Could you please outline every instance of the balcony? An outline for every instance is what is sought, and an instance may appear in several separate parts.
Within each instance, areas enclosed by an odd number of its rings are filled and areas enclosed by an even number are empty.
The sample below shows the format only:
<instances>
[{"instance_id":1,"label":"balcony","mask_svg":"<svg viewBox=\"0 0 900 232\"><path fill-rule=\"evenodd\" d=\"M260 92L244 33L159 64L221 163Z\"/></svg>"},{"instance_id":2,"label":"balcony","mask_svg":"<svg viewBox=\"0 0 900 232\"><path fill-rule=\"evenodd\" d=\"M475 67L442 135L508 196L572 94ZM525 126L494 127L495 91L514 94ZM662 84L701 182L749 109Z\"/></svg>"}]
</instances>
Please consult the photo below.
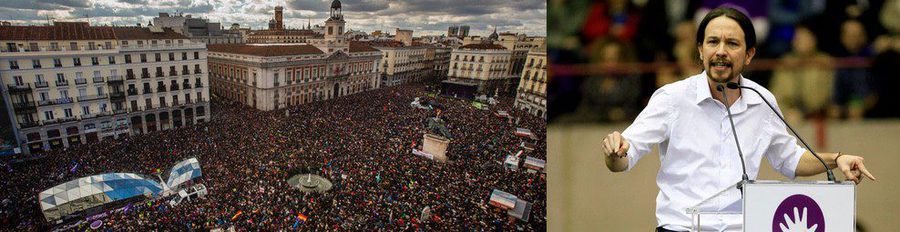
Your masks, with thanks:
<instances>
[{"instance_id":1,"label":"balcony","mask_svg":"<svg viewBox=\"0 0 900 232\"><path fill-rule=\"evenodd\" d=\"M123 92L114 92L109 94L110 99L114 101L123 100L125 99L125 93Z\"/></svg>"},{"instance_id":2,"label":"balcony","mask_svg":"<svg viewBox=\"0 0 900 232\"><path fill-rule=\"evenodd\" d=\"M191 85L190 84L185 82L185 83L182 84L182 88L185 89L190 89L191 87Z\"/></svg>"},{"instance_id":3,"label":"balcony","mask_svg":"<svg viewBox=\"0 0 900 232\"><path fill-rule=\"evenodd\" d=\"M159 92L166 92L166 87L165 85L161 85L159 86L158 86L156 91Z\"/></svg>"},{"instance_id":4,"label":"balcony","mask_svg":"<svg viewBox=\"0 0 900 232\"><path fill-rule=\"evenodd\" d=\"M170 70L169 75L170 76L178 76L178 72L174 70Z\"/></svg>"},{"instance_id":5,"label":"balcony","mask_svg":"<svg viewBox=\"0 0 900 232\"><path fill-rule=\"evenodd\" d=\"M32 88L30 84L24 84L20 85L7 85L8 87L9 92L12 94L24 93L28 93L32 92Z\"/></svg>"},{"instance_id":6,"label":"balcony","mask_svg":"<svg viewBox=\"0 0 900 232\"><path fill-rule=\"evenodd\" d=\"M170 91L175 91L179 90L179 86L177 84L175 85L171 85L170 87Z\"/></svg>"},{"instance_id":7,"label":"balcony","mask_svg":"<svg viewBox=\"0 0 900 232\"><path fill-rule=\"evenodd\" d=\"M32 113L36 112L36 107L35 102L28 101L28 102L13 103L13 108L17 114L23 114Z\"/></svg>"},{"instance_id":8,"label":"balcony","mask_svg":"<svg viewBox=\"0 0 900 232\"><path fill-rule=\"evenodd\" d=\"M148 44L120 45L119 49L123 51L139 51L160 50L173 50L196 49L201 49L206 47L206 45L201 43L185 43L183 44L155 44L157 45Z\"/></svg>"},{"instance_id":9,"label":"balcony","mask_svg":"<svg viewBox=\"0 0 900 232\"><path fill-rule=\"evenodd\" d=\"M83 78L76 78L75 81L76 85L86 85L87 83L87 79Z\"/></svg>"},{"instance_id":10,"label":"balcony","mask_svg":"<svg viewBox=\"0 0 900 232\"><path fill-rule=\"evenodd\" d=\"M71 117L59 118L52 120L46 120L42 123L45 125L54 124L58 124L76 121L78 120L78 118L73 116Z\"/></svg>"},{"instance_id":11,"label":"balcony","mask_svg":"<svg viewBox=\"0 0 900 232\"><path fill-rule=\"evenodd\" d=\"M78 102L84 102L96 100L103 99L107 98L109 96L106 94L98 94L100 95L95 95L79 96L76 98Z\"/></svg>"},{"instance_id":12,"label":"balcony","mask_svg":"<svg viewBox=\"0 0 900 232\"><path fill-rule=\"evenodd\" d=\"M128 73L130 74L126 74L126 79L129 80L135 80L136 78L136 76L132 73Z\"/></svg>"},{"instance_id":13,"label":"balcony","mask_svg":"<svg viewBox=\"0 0 900 232\"><path fill-rule=\"evenodd\" d=\"M112 111L113 114L116 115L121 114L125 114L129 112L127 108L122 108L124 109L117 109Z\"/></svg>"},{"instance_id":14,"label":"balcony","mask_svg":"<svg viewBox=\"0 0 900 232\"><path fill-rule=\"evenodd\" d=\"M40 126L41 124L38 122L23 122L21 123L20 124L20 128L25 129L23 128L28 128Z\"/></svg>"},{"instance_id":15,"label":"balcony","mask_svg":"<svg viewBox=\"0 0 900 232\"><path fill-rule=\"evenodd\" d=\"M67 80L62 80L64 81L56 81L55 84L57 87L61 87L68 86L69 84Z\"/></svg>"},{"instance_id":16,"label":"balcony","mask_svg":"<svg viewBox=\"0 0 900 232\"><path fill-rule=\"evenodd\" d=\"M197 68L194 72L194 74L202 74L202 70L198 69Z\"/></svg>"},{"instance_id":17,"label":"balcony","mask_svg":"<svg viewBox=\"0 0 900 232\"><path fill-rule=\"evenodd\" d=\"M95 47L92 49L88 46L71 47L67 46L63 47L44 46L34 47L30 47L9 49L8 47L0 47L0 57L11 57L15 56L19 57L24 56L55 56L78 55L114 54L119 52L119 47L110 47L106 48L102 47Z\"/></svg>"},{"instance_id":18,"label":"balcony","mask_svg":"<svg viewBox=\"0 0 900 232\"><path fill-rule=\"evenodd\" d=\"M137 89L128 89L127 92L128 96L133 96L138 95L138 93Z\"/></svg>"},{"instance_id":19,"label":"balcony","mask_svg":"<svg viewBox=\"0 0 900 232\"><path fill-rule=\"evenodd\" d=\"M74 102L72 98L70 97L65 97L63 98L53 99L41 101L37 104L40 106L47 106L63 104L70 104Z\"/></svg>"},{"instance_id":20,"label":"balcony","mask_svg":"<svg viewBox=\"0 0 900 232\"><path fill-rule=\"evenodd\" d=\"M93 77L93 83L101 83L105 82L105 79L102 77Z\"/></svg>"},{"instance_id":21,"label":"balcony","mask_svg":"<svg viewBox=\"0 0 900 232\"><path fill-rule=\"evenodd\" d=\"M203 86L201 82L197 82L194 84L194 88L202 88Z\"/></svg>"},{"instance_id":22,"label":"balcony","mask_svg":"<svg viewBox=\"0 0 900 232\"><path fill-rule=\"evenodd\" d=\"M123 80L122 76L111 76L107 77L107 83L110 85L123 84L124 80Z\"/></svg>"},{"instance_id":23,"label":"balcony","mask_svg":"<svg viewBox=\"0 0 900 232\"><path fill-rule=\"evenodd\" d=\"M153 93L151 88L143 88L143 89L142 93L145 94L151 94Z\"/></svg>"},{"instance_id":24,"label":"balcony","mask_svg":"<svg viewBox=\"0 0 900 232\"><path fill-rule=\"evenodd\" d=\"M164 77L164 73L162 72L156 72L155 75L155 77Z\"/></svg>"},{"instance_id":25,"label":"balcony","mask_svg":"<svg viewBox=\"0 0 900 232\"><path fill-rule=\"evenodd\" d=\"M150 78L150 77L149 73L142 73L141 76L142 79L146 79Z\"/></svg>"}]
</instances>

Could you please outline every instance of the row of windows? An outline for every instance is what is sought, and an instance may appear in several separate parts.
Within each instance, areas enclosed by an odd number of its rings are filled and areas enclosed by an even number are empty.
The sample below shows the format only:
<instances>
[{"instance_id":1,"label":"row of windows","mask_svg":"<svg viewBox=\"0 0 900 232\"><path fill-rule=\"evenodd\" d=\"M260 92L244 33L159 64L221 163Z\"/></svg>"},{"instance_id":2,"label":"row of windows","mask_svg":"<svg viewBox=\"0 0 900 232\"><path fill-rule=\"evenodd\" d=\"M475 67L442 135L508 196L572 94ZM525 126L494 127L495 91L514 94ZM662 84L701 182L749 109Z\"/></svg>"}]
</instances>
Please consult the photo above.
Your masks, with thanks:
<instances>
[{"instance_id":1,"label":"row of windows","mask_svg":"<svg viewBox=\"0 0 900 232\"><path fill-rule=\"evenodd\" d=\"M196 92L193 99L190 93L184 93L183 98L179 98L179 95L163 96L159 96L157 101L153 101L153 98L144 98L143 105L139 105L137 100L130 101L131 108L112 107L104 100L100 101L92 111L91 103L81 104L81 115L84 116L102 112L108 112L114 110L124 110L137 111L146 110L163 107L176 106L182 104L188 104L207 100L203 98L203 92ZM45 110L42 115L44 120L55 120L59 118L56 110ZM75 116L73 113L73 108L69 107L70 108L63 108L61 118L71 118Z\"/></svg>"},{"instance_id":2,"label":"row of windows","mask_svg":"<svg viewBox=\"0 0 900 232\"><path fill-rule=\"evenodd\" d=\"M462 55L462 60L460 60L460 56L461 55L458 54L454 55L454 61L464 61L475 62L477 57L478 62L485 62L485 56L481 56L471 55L473 56L466 55ZM493 61L489 61L499 63L509 62L510 57L508 56L498 56L500 57L495 56Z\"/></svg>"},{"instance_id":3,"label":"row of windows","mask_svg":"<svg viewBox=\"0 0 900 232\"><path fill-rule=\"evenodd\" d=\"M38 69L43 68L42 59L31 59L32 69ZM71 67L75 67L82 66L82 61L81 57L72 57ZM63 58L52 58L53 67L64 67ZM18 60L12 60L8 62L11 70L16 70L21 68ZM108 56L105 64L117 64L117 56ZM101 57L90 57L91 65L101 65ZM127 53L124 57L124 63L128 64L132 62L132 55ZM161 53L154 53L154 59L157 63L162 61ZM142 53L140 56L141 63L147 63L147 54ZM171 52L168 55L168 61L175 61L176 59L175 53ZM180 60L188 60L188 52L181 52ZM199 52L193 52L193 59L200 59Z\"/></svg>"},{"instance_id":4,"label":"row of windows","mask_svg":"<svg viewBox=\"0 0 900 232\"><path fill-rule=\"evenodd\" d=\"M64 87L70 85L65 73L56 73L56 78L55 83L57 87ZM203 74L200 64L195 64L193 73L188 69L188 65L182 65L180 75L197 74ZM40 88L49 87L49 84L43 74L35 74L35 88ZM84 77L83 72L75 72L75 77L76 85L81 84L87 84L87 80ZM24 86L25 82L21 76L13 76L13 81L16 86ZM94 83L102 82L102 74L101 70L93 70L93 79L101 78L101 80L95 80ZM126 69L126 78L130 79L137 78L133 69ZM155 77L164 77L166 73L164 73L162 67L156 67ZM150 74L148 68L141 68L141 78L149 78ZM170 66L168 76L176 76L180 74L177 72L175 66ZM118 69L111 69L109 73L112 76L119 76Z\"/></svg>"}]
</instances>

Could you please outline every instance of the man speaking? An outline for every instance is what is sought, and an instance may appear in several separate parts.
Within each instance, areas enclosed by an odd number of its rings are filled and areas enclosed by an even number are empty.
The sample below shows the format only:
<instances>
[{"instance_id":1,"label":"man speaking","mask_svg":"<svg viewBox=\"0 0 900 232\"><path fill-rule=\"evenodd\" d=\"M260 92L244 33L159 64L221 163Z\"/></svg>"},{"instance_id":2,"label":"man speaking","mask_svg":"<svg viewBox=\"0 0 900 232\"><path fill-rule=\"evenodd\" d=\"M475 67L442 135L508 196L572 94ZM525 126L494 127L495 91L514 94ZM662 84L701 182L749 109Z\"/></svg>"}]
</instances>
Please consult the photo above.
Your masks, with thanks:
<instances>
[{"instance_id":1,"label":"man speaking","mask_svg":"<svg viewBox=\"0 0 900 232\"><path fill-rule=\"evenodd\" d=\"M732 8L713 9L702 20L697 31L696 41L704 71L687 79L664 86L654 93L646 107L623 133L613 132L602 141L606 165L613 172L629 171L643 156L651 151L653 145L659 145L661 165L656 181L660 190L656 200L657 231L688 231L691 225L691 216L684 210L744 179L744 172L751 179L756 179L764 155L779 173L791 179L797 176L812 176L826 171L823 162L831 169L838 168L847 179L860 183L863 177L876 180L865 168L862 157L839 153L820 153L822 162L810 152L797 144L797 140L788 133L781 119L766 104L760 95L770 102L775 102L774 96L762 86L742 77L741 72L750 63L756 52L756 37L752 23L746 15ZM731 230L741 228L741 217L722 217L712 223L712 230ZM740 209L740 191L733 188L729 200L713 203L720 209ZM743 92L741 87L753 88L761 92L759 96L751 91Z\"/></svg>"}]
</instances>

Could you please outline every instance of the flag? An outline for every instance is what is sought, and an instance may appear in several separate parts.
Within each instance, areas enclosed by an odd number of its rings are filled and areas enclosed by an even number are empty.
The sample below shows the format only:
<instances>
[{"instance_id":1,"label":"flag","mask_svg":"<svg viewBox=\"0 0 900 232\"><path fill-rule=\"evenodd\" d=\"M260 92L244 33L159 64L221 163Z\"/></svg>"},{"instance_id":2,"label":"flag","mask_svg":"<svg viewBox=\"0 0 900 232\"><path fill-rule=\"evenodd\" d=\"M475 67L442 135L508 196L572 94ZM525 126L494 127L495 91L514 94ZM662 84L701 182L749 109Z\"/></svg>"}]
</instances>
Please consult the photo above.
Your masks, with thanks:
<instances>
[{"instance_id":1,"label":"flag","mask_svg":"<svg viewBox=\"0 0 900 232\"><path fill-rule=\"evenodd\" d=\"M73 161L74 165L70 170L71 173L75 173L76 172L78 167L79 167L79 164L77 162Z\"/></svg>"},{"instance_id":2,"label":"flag","mask_svg":"<svg viewBox=\"0 0 900 232\"><path fill-rule=\"evenodd\" d=\"M300 220L304 221L304 222L308 220L308 216L307 216L303 214L298 212L297 219Z\"/></svg>"},{"instance_id":3,"label":"flag","mask_svg":"<svg viewBox=\"0 0 900 232\"><path fill-rule=\"evenodd\" d=\"M239 216L243 214L243 213L240 209L231 219L232 221L236 220Z\"/></svg>"}]
</instances>

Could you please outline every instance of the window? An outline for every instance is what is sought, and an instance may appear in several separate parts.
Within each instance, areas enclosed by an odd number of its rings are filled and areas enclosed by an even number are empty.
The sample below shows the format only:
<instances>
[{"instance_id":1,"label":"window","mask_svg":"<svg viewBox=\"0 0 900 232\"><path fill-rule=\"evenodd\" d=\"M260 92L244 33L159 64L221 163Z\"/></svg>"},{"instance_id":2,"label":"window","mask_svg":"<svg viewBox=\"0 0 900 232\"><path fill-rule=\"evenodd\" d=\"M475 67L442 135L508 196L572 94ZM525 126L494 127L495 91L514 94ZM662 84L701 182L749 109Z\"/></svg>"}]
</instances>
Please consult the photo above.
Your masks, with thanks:
<instances>
[{"instance_id":1,"label":"window","mask_svg":"<svg viewBox=\"0 0 900 232\"><path fill-rule=\"evenodd\" d=\"M104 44L104 48L107 49L111 49L112 45L111 46L111 42L105 42Z\"/></svg>"},{"instance_id":2,"label":"window","mask_svg":"<svg viewBox=\"0 0 900 232\"><path fill-rule=\"evenodd\" d=\"M47 101L49 98L49 94L46 92L42 92L38 95L40 96L40 100L43 101Z\"/></svg>"},{"instance_id":3,"label":"window","mask_svg":"<svg viewBox=\"0 0 900 232\"><path fill-rule=\"evenodd\" d=\"M199 52L194 52L194 59L199 59Z\"/></svg>"},{"instance_id":4,"label":"window","mask_svg":"<svg viewBox=\"0 0 900 232\"><path fill-rule=\"evenodd\" d=\"M139 47L142 47L139 45L143 45L144 43L144 41L140 40L138 42L137 40L137 45L138 43Z\"/></svg>"},{"instance_id":5,"label":"window","mask_svg":"<svg viewBox=\"0 0 900 232\"><path fill-rule=\"evenodd\" d=\"M24 83L22 77L23 76L15 76L13 77L15 85L18 86L24 85Z\"/></svg>"},{"instance_id":6,"label":"window","mask_svg":"<svg viewBox=\"0 0 900 232\"><path fill-rule=\"evenodd\" d=\"M182 52L182 60L187 60L187 52Z\"/></svg>"},{"instance_id":7,"label":"window","mask_svg":"<svg viewBox=\"0 0 900 232\"><path fill-rule=\"evenodd\" d=\"M92 65L99 65L99 58L97 57L91 57Z\"/></svg>"},{"instance_id":8,"label":"window","mask_svg":"<svg viewBox=\"0 0 900 232\"><path fill-rule=\"evenodd\" d=\"M125 40L121 41L121 44L124 45L128 45L129 44L128 41L123 41Z\"/></svg>"},{"instance_id":9,"label":"window","mask_svg":"<svg viewBox=\"0 0 900 232\"><path fill-rule=\"evenodd\" d=\"M125 63L127 64L131 63L131 55L126 54L124 57L125 57Z\"/></svg>"},{"instance_id":10,"label":"window","mask_svg":"<svg viewBox=\"0 0 900 232\"><path fill-rule=\"evenodd\" d=\"M79 50L78 47L78 46L77 42L70 42L70 50Z\"/></svg>"},{"instance_id":11,"label":"window","mask_svg":"<svg viewBox=\"0 0 900 232\"><path fill-rule=\"evenodd\" d=\"M54 60L54 67L62 67L61 59L57 58L52 59Z\"/></svg>"},{"instance_id":12,"label":"window","mask_svg":"<svg viewBox=\"0 0 900 232\"><path fill-rule=\"evenodd\" d=\"M153 55L155 55L154 57L156 62L160 62L161 61L161 57L160 53L156 53Z\"/></svg>"},{"instance_id":13,"label":"window","mask_svg":"<svg viewBox=\"0 0 900 232\"><path fill-rule=\"evenodd\" d=\"M63 73L57 73L57 82L63 82L65 81L65 77Z\"/></svg>"},{"instance_id":14,"label":"window","mask_svg":"<svg viewBox=\"0 0 900 232\"><path fill-rule=\"evenodd\" d=\"M81 66L81 62L79 57L75 57L74 59L73 57L73 62L74 64L72 65L77 66Z\"/></svg>"},{"instance_id":15,"label":"window","mask_svg":"<svg viewBox=\"0 0 900 232\"><path fill-rule=\"evenodd\" d=\"M104 88L102 87L97 87L96 90L97 90L97 94L100 95L104 95Z\"/></svg>"},{"instance_id":16,"label":"window","mask_svg":"<svg viewBox=\"0 0 900 232\"><path fill-rule=\"evenodd\" d=\"M60 98L67 98L69 97L68 92L67 90L61 90L59 92L60 94Z\"/></svg>"},{"instance_id":17,"label":"window","mask_svg":"<svg viewBox=\"0 0 900 232\"><path fill-rule=\"evenodd\" d=\"M41 64L39 59L34 59L32 60L33 66L33 68L41 68Z\"/></svg>"},{"instance_id":18,"label":"window","mask_svg":"<svg viewBox=\"0 0 900 232\"><path fill-rule=\"evenodd\" d=\"M73 117L72 110L71 108L65 108L64 111L65 118L68 118Z\"/></svg>"},{"instance_id":19,"label":"window","mask_svg":"<svg viewBox=\"0 0 900 232\"><path fill-rule=\"evenodd\" d=\"M91 50L96 50L95 42L88 42L88 49Z\"/></svg>"},{"instance_id":20,"label":"window","mask_svg":"<svg viewBox=\"0 0 900 232\"><path fill-rule=\"evenodd\" d=\"M142 63L148 62L147 61L146 54L140 54L140 59Z\"/></svg>"},{"instance_id":21,"label":"window","mask_svg":"<svg viewBox=\"0 0 900 232\"><path fill-rule=\"evenodd\" d=\"M200 66L199 64L195 64L195 74L199 74L202 73L202 69L201 71Z\"/></svg>"},{"instance_id":22,"label":"window","mask_svg":"<svg viewBox=\"0 0 900 232\"><path fill-rule=\"evenodd\" d=\"M85 115L89 115L90 113L90 106L82 106L82 114Z\"/></svg>"},{"instance_id":23,"label":"window","mask_svg":"<svg viewBox=\"0 0 900 232\"><path fill-rule=\"evenodd\" d=\"M45 81L42 74L36 74L35 76L36 82L45 82Z\"/></svg>"},{"instance_id":24,"label":"window","mask_svg":"<svg viewBox=\"0 0 900 232\"><path fill-rule=\"evenodd\" d=\"M116 61L115 56L109 56L108 59L108 63L111 64L116 64Z\"/></svg>"},{"instance_id":25,"label":"window","mask_svg":"<svg viewBox=\"0 0 900 232\"><path fill-rule=\"evenodd\" d=\"M174 53L168 53L169 60L171 61L175 60L175 58Z\"/></svg>"},{"instance_id":26,"label":"window","mask_svg":"<svg viewBox=\"0 0 900 232\"><path fill-rule=\"evenodd\" d=\"M44 112L45 114L45 120L53 120L54 118L54 116L53 111L46 111Z\"/></svg>"},{"instance_id":27,"label":"window","mask_svg":"<svg viewBox=\"0 0 900 232\"><path fill-rule=\"evenodd\" d=\"M96 78L100 77L101 75L101 71L97 70L96 69L93 73L93 77ZM77 73L79 77L80 79L80 73L81 72Z\"/></svg>"},{"instance_id":28,"label":"window","mask_svg":"<svg viewBox=\"0 0 900 232\"><path fill-rule=\"evenodd\" d=\"M84 88L80 88L79 91L79 97L83 97L87 95L87 90Z\"/></svg>"},{"instance_id":29,"label":"window","mask_svg":"<svg viewBox=\"0 0 900 232\"><path fill-rule=\"evenodd\" d=\"M157 44L157 40L152 40L151 43L152 45L156 45Z\"/></svg>"},{"instance_id":30,"label":"window","mask_svg":"<svg viewBox=\"0 0 900 232\"><path fill-rule=\"evenodd\" d=\"M57 42L51 42L50 45L50 50L53 51L60 51L59 46Z\"/></svg>"},{"instance_id":31,"label":"window","mask_svg":"<svg viewBox=\"0 0 900 232\"><path fill-rule=\"evenodd\" d=\"M10 69L16 70L14 69L19 69L18 62L14 60L13 61L9 61L10 67Z\"/></svg>"}]
</instances>

